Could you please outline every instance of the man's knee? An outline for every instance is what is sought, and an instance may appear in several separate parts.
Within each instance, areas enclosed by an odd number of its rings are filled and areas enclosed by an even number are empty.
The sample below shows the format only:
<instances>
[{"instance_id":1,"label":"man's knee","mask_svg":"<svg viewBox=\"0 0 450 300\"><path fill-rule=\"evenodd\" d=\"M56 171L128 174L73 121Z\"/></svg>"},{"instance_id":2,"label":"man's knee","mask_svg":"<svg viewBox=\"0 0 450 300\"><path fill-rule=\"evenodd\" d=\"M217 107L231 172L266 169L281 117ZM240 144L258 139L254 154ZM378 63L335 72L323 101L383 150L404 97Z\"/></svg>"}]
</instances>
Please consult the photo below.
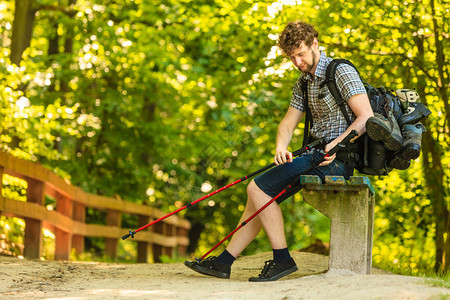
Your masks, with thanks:
<instances>
[{"instance_id":1,"label":"man's knee","mask_svg":"<svg viewBox=\"0 0 450 300\"><path fill-rule=\"evenodd\" d=\"M262 192L262 191L257 185L254 181L253 179L247 186L247 192L248 196L255 196Z\"/></svg>"},{"instance_id":2,"label":"man's knee","mask_svg":"<svg viewBox=\"0 0 450 300\"><path fill-rule=\"evenodd\" d=\"M255 182L253 179L248 185L247 188L247 194L250 201L256 201L265 200L266 198L270 198L270 196L269 196L261 189L259 187Z\"/></svg>"}]
</instances>

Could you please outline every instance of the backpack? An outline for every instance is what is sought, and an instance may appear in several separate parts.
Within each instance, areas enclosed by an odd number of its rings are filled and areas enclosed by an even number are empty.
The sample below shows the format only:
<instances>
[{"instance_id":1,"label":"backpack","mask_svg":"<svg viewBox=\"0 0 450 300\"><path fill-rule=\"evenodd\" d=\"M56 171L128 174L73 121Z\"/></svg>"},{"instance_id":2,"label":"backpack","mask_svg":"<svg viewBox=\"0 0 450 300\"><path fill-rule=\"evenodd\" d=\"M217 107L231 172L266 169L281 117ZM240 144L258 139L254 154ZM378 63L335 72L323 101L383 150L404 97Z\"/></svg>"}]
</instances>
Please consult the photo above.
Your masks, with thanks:
<instances>
[{"instance_id":1,"label":"backpack","mask_svg":"<svg viewBox=\"0 0 450 300\"><path fill-rule=\"evenodd\" d=\"M394 152L386 149L381 141L376 141L371 139L366 132L345 150L338 152L337 158L359 171L359 173L369 175L387 175L392 169L388 165L393 156ZM373 112L378 113L386 117L388 109L392 111L396 119L402 115L402 109L400 101L392 92L387 90L383 87L376 88L361 79L367 93ZM345 119L349 126L351 122L345 106L346 101L342 97L337 87L335 74L337 66L343 63L350 65L359 73L356 67L350 61L343 59L333 59L329 64L326 70L326 77L322 85L327 85L330 92L335 100ZM302 86L302 91L304 95L306 111L305 128L305 133L304 140L309 141L309 130L312 126L312 116L308 105L306 80Z\"/></svg>"}]
</instances>

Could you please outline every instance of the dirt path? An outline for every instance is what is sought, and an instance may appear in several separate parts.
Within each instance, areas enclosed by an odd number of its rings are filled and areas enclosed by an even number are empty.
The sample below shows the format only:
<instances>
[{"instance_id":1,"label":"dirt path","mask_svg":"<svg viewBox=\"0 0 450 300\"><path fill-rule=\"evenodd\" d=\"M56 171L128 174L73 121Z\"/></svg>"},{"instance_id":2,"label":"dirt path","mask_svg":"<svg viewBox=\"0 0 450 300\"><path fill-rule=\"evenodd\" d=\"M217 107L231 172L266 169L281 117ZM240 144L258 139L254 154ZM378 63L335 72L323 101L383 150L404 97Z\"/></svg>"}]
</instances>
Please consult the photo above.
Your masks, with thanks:
<instances>
[{"instance_id":1,"label":"dirt path","mask_svg":"<svg viewBox=\"0 0 450 300\"><path fill-rule=\"evenodd\" d=\"M185 267L182 263L168 264L131 264L41 261L35 260L23 260L11 257L0 257L0 298L11 299L68 299L72 300L91 299L256 299L278 299L282 300L297 299L450 299L450 289L434 287L424 283L423 278L393 275L386 272L374 269L372 275L354 275L343 272L324 273L327 269L328 257L310 253L292 252L293 256L299 267L298 271L279 281L266 283L253 283L246 281L249 277L257 275L266 260L271 258L270 252L238 259L232 269L231 279L227 280L207 277L196 273Z\"/></svg>"}]
</instances>

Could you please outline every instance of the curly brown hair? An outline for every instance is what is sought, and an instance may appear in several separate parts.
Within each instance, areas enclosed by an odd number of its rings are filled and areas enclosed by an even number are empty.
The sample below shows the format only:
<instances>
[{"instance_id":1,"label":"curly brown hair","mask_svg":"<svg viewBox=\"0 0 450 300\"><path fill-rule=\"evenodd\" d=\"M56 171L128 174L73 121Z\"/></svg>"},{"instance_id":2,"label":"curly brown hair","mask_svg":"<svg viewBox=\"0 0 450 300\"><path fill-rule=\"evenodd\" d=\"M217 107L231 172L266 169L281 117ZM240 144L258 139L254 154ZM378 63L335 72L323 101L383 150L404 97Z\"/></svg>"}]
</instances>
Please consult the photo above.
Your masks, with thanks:
<instances>
[{"instance_id":1,"label":"curly brown hair","mask_svg":"<svg viewBox=\"0 0 450 300\"><path fill-rule=\"evenodd\" d=\"M310 47L315 39L313 38L318 38L318 33L312 25L298 20L293 22L289 22L284 29L278 39L277 44L282 51L284 56L290 56L295 49L299 48L302 42L304 42L306 46Z\"/></svg>"}]
</instances>

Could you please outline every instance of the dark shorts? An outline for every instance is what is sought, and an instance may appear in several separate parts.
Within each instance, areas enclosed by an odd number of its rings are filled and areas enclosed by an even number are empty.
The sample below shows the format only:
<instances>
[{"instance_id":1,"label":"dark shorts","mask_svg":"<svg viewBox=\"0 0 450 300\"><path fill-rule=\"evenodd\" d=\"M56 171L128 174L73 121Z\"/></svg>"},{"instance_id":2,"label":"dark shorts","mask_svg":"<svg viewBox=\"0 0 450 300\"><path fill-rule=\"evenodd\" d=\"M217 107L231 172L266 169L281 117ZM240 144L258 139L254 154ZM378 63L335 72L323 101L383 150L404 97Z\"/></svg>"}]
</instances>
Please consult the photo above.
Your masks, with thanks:
<instances>
[{"instance_id":1,"label":"dark shorts","mask_svg":"<svg viewBox=\"0 0 450 300\"><path fill-rule=\"evenodd\" d=\"M305 173L314 163L322 158L323 154L318 151L312 151L294 159L293 162L276 166L255 178L254 180L257 186L265 193L273 198L286 188L290 184L301 175L318 175L323 181L326 175L339 176L343 176L348 180L347 168L344 163L336 159L328 165L315 168L307 174ZM302 189L302 185L298 181L289 192L284 193L281 197L277 199L277 203L280 203Z\"/></svg>"}]
</instances>

